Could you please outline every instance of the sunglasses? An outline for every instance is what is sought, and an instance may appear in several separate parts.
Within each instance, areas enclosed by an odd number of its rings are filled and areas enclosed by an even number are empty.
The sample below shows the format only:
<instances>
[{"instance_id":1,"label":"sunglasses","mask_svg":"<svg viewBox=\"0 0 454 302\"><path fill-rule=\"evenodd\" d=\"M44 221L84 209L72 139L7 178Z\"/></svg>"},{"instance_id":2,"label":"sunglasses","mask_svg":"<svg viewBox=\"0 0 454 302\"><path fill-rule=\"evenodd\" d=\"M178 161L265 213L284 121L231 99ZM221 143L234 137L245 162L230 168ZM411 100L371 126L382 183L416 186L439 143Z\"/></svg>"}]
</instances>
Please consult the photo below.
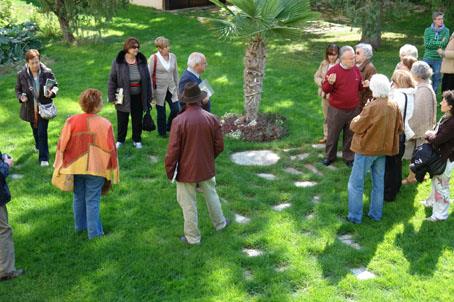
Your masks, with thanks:
<instances>
[{"instance_id":1,"label":"sunglasses","mask_svg":"<svg viewBox=\"0 0 454 302\"><path fill-rule=\"evenodd\" d=\"M336 56L339 54L335 53L328 53L328 56Z\"/></svg>"},{"instance_id":2,"label":"sunglasses","mask_svg":"<svg viewBox=\"0 0 454 302\"><path fill-rule=\"evenodd\" d=\"M137 45L135 45L130 48L132 49L137 49L141 48Z\"/></svg>"}]
</instances>

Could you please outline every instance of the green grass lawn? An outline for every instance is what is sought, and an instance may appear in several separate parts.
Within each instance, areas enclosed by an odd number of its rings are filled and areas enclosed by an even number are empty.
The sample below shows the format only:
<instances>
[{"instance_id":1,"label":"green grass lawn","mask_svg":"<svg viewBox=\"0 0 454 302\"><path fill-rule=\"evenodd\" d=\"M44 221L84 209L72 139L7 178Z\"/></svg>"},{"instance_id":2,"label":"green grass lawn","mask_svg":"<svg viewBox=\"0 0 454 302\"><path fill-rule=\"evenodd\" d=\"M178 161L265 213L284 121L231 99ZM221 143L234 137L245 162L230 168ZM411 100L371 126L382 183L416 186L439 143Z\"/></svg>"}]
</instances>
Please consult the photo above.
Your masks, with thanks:
<instances>
[{"instance_id":1,"label":"green grass lawn","mask_svg":"<svg viewBox=\"0 0 454 302\"><path fill-rule=\"evenodd\" d=\"M418 203L429 194L430 182L403 188L396 202L385 205L383 221L376 223L366 218L361 226L349 224L343 219L347 213L347 183L350 170L339 160L336 171L328 170L319 163L323 153L310 147L322 135L322 112L313 76L328 43L355 44L360 36L346 27L337 32L307 33L297 40L270 41L261 111L280 113L288 118L289 135L282 140L268 143L251 143L226 139L226 149L217 161L217 187L226 216L232 221L236 212L252 219L247 225L233 223L223 232L215 232L211 226L202 196L198 196L202 245L194 247L183 246L177 238L183 233L182 212L176 201L176 188L166 179L163 162L168 141L158 137L156 132L143 134L143 150L133 150L129 131L126 145L119 152L121 181L108 196L103 197L101 215L107 235L99 240L88 241L85 234L74 234L72 211L72 195L58 191L50 185L52 170L39 167L34 153L30 126L18 118L19 105L14 95L15 74L0 75L0 151L12 154L17 163L10 173L25 175L22 179L9 181L14 199L8 206L16 247L17 267L26 269L26 276L0 284L0 301L329 301L452 301L454 294L454 218L435 224L423 220L429 213ZM53 69L60 85L60 95L55 99L60 114L49 125L51 159L53 163L57 138L67 116L80 112L77 102L80 92L89 87L97 88L107 95L107 80L111 62L128 36L136 36L142 43L141 51L148 57L153 49L151 40L160 35L168 37L178 58L181 74L190 51L201 51L207 55L209 66L205 76L216 90L211 110L219 116L227 112L242 112L242 61L244 46L239 42L221 41L194 17L208 12L161 13L150 9L131 6L117 16L102 40L75 47L48 40L45 44L43 61ZM428 13L411 16L394 23L386 22L383 46L375 55L374 62L380 73L390 75L398 59L398 48L406 42L416 44L422 56L422 33L430 18ZM272 149L282 157L277 165L263 168L235 166L230 160L232 152L252 149ZM374 279L359 282L349 269L361 266L366 267L378 276ZM358 251L340 242L336 236L351 233L362 248ZM296 188L292 183L299 180L314 180L319 184L311 188ZM116 124L115 110L107 103L101 114ZM245 248L256 248L265 252L262 256L248 257L241 251ZM258 177L255 173L273 173L279 178L271 183ZM271 206L284 202L292 203L291 207L281 212L272 211ZM289 157L303 152L311 154L305 161L292 161ZM303 166L312 162L324 175L314 175ZM283 172L285 167L293 167L305 173L295 176ZM320 196L320 204L310 202L315 195ZM158 156L157 164L150 160L150 156ZM284 152L287 148L298 149Z\"/></svg>"}]
</instances>

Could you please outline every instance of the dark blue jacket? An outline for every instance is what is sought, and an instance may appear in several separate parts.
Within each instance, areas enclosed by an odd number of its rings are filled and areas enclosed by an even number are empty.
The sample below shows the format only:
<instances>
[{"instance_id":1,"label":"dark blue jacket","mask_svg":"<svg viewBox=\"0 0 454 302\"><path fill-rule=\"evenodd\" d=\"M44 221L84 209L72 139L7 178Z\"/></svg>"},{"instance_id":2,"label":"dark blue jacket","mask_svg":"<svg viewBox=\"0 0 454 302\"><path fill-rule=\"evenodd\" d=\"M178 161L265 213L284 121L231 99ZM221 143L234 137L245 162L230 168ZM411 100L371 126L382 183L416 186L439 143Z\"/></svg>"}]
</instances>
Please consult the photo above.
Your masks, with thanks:
<instances>
[{"instance_id":1,"label":"dark blue jacket","mask_svg":"<svg viewBox=\"0 0 454 302\"><path fill-rule=\"evenodd\" d=\"M189 82L195 82L199 84L203 81L187 69L183 72L183 73L180 79L178 87L178 94L180 101L183 94L185 85ZM206 105L202 105L202 108L209 112L211 112L211 102L210 99ZM184 107L184 103L180 102L181 106Z\"/></svg>"},{"instance_id":2,"label":"dark blue jacket","mask_svg":"<svg viewBox=\"0 0 454 302\"><path fill-rule=\"evenodd\" d=\"M1 158L0 160L0 206L3 206L11 200L11 196L10 193L9 188L6 182L6 177L8 176L9 172L9 165L5 163ZM0 155L1 157L1 152Z\"/></svg>"}]
</instances>

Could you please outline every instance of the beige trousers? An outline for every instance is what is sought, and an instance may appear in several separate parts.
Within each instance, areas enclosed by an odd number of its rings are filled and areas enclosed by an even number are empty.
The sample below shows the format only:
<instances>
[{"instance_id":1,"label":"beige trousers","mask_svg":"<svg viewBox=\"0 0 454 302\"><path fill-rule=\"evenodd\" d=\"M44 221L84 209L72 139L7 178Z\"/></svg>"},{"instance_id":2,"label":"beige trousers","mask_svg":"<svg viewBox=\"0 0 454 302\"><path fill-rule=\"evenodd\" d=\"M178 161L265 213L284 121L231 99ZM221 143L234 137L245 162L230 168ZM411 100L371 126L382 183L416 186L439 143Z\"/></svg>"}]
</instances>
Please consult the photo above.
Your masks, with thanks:
<instances>
[{"instance_id":1,"label":"beige trousers","mask_svg":"<svg viewBox=\"0 0 454 302\"><path fill-rule=\"evenodd\" d=\"M196 198L196 187L197 183L189 183L177 182L177 200L182 209L184 218L184 234L187 240L191 244L200 244L201 236L198 226L198 218ZM203 192L211 221L216 230L222 230L226 225L226 220L223 214L221 205L215 186L216 184L214 176L213 178L198 183Z\"/></svg>"},{"instance_id":2,"label":"beige trousers","mask_svg":"<svg viewBox=\"0 0 454 302\"><path fill-rule=\"evenodd\" d=\"M12 237L12 229L8 222L8 214L7 209L5 204L4 206L0 206L0 277L15 270L15 258L14 245Z\"/></svg>"},{"instance_id":3,"label":"beige trousers","mask_svg":"<svg viewBox=\"0 0 454 302\"><path fill-rule=\"evenodd\" d=\"M327 116L329 101L327 98L323 97L321 97L322 107L323 114L324 118L323 127L324 139L326 140L328 136Z\"/></svg>"}]
</instances>

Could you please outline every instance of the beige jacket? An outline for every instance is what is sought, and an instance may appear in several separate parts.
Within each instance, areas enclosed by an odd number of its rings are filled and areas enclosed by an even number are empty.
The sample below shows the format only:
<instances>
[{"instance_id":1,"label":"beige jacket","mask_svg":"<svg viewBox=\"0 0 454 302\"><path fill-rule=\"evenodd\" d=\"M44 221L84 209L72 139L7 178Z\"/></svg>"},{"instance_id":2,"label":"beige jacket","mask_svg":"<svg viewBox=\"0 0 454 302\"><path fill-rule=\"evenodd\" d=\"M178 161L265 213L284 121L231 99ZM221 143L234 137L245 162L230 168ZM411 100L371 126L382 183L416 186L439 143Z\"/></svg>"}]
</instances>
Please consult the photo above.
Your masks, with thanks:
<instances>
[{"instance_id":1,"label":"beige jacket","mask_svg":"<svg viewBox=\"0 0 454 302\"><path fill-rule=\"evenodd\" d=\"M167 71L155 53L151 55L148 61L148 68L150 73L150 77L152 82L153 92L152 97L156 100L156 104L160 106L164 106L165 98L168 90L172 95L172 102L178 102L178 95L177 90L179 79L178 73L177 60L176 56L172 53L169 54L170 62L170 67ZM153 85L154 61L156 58L156 90Z\"/></svg>"},{"instance_id":2,"label":"beige jacket","mask_svg":"<svg viewBox=\"0 0 454 302\"><path fill-rule=\"evenodd\" d=\"M432 88L431 84L427 83L419 83L416 87L414 102L413 116L409 121L409 127L413 130L415 134L412 138L413 139L425 138L425 131L433 129L436 122L437 107L437 103L436 96Z\"/></svg>"},{"instance_id":3,"label":"beige jacket","mask_svg":"<svg viewBox=\"0 0 454 302\"><path fill-rule=\"evenodd\" d=\"M328 99L328 95L324 92L323 92L321 88L323 80L324 80L327 73L329 69L329 63L327 60L323 60L320 64L319 69L315 72L314 77L314 81L318 87L318 95L324 98ZM339 63L339 59L332 65L333 66L338 63Z\"/></svg>"},{"instance_id":4,"label":"beige jacket","mask_svg":"<svg viewBox=\"0 0 454 302\"><path fill-rule=\"evenodd\" d=\"M446 74L444 73L450 74L454 74L454 33L453 33L447 46L443 52L443 56L441 68L441 73Z\"/></svg>"}]
</instances>

